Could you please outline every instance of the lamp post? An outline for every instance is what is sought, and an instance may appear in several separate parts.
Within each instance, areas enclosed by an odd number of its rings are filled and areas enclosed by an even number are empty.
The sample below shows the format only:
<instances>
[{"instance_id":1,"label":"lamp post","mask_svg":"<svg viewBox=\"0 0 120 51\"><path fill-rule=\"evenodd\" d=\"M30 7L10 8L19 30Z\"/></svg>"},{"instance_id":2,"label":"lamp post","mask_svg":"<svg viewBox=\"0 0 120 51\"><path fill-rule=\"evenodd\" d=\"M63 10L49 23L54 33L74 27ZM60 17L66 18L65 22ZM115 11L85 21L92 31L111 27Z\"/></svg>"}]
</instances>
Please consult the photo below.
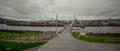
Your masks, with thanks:
<instances>
[{"instance_id":1,"label":"lamp post","mask_svg":"<svg viewBox=\"0 0 120 51\"><path fill-rule=\"evenodd\" d=\"M56 12L56 36L57 34L58 36L57 25L58 21L57 20L58 20L58 16Z\"/></svg>"}]
</instances>

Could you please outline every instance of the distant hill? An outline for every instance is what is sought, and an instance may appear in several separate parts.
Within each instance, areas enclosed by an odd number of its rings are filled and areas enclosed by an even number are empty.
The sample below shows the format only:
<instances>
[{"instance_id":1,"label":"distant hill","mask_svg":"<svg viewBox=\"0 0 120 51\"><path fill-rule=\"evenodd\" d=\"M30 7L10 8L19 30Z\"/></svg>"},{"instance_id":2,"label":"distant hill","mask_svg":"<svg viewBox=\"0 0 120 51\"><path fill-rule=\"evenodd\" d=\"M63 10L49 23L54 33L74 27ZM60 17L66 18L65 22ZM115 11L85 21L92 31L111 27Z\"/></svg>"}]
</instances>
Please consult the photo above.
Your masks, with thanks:
<instances>
[{"instance_id":1,"label":"distant hill","mask_svg":"<svg viewBox=\"0 0 120 51\"><path fill-rule=\"evenodd\" d=\"M54 26L52 27L56 26L57 23L57 26L62 27L66 24L70 24L72 21L73 20L67 21L62 21L58 20L56 24L56 20L52 20L40 21L21 21L8 19L2 18L0 18L0 24L6 24L12 26L42 26L42 27L46 26L44 27L49 26L51 27ZM105 20L75 20L73 24L74 27L78 27L82 25L80 25L81 23L85 26L120 26L120 19L107 19Z\"/></svg>"}]
</instances>

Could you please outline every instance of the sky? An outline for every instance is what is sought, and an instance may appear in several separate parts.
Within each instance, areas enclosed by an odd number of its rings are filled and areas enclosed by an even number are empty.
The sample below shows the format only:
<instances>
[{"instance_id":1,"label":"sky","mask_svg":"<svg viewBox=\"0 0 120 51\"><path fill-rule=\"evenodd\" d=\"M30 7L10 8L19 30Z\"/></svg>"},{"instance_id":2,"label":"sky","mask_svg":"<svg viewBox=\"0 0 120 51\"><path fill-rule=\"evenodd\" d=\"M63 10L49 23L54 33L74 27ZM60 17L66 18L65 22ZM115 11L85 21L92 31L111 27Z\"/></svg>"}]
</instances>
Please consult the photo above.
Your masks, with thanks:
<instances>
[{"instance_id":1,"label":"sky","mask_svg":"<svg viewBox=\"0 0 120 51\"><path fill-rule=\"evenodd\" d=\"M55 19L57 13L57 15L59 20L72 20L74 16L74 14L76 18L80 20L89 20L104 19L109 19L110 16L113 19L120 19L120 0L0 0L0 17L9 19L22 20L32 21L41 20L48 20L52 19L50 18Z\"/></svg>"}]
</instances>

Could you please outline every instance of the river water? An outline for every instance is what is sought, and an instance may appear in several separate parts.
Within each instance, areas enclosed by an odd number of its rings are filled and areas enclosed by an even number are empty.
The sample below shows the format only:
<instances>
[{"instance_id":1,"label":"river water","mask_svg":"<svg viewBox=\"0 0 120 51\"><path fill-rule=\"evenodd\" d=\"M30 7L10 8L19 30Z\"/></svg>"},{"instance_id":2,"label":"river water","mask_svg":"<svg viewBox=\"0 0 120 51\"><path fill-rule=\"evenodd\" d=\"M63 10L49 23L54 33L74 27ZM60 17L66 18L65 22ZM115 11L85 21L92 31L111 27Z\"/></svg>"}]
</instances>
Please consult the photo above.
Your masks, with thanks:
<instances>
[{"instance_id":1,"label":"river water","mask_svg":"<svg viewBox=\"0 0 120 51\"><path fill-rule=\"evenodd\" d=\"M5 24L0 24L0 29L9 30L20 30L25 31L23 30L28 31L56 31L56 27L38 27L24 26L9 26ZM117 27L113 26L115 27L105 26L100 26L98 27L85 27L83 30L83 32L88 33L92 32L95 33L108 33L106 32L113 33L120 33L120 26L115 26ZM73 27L73 32L78 32L82 29L80 27ZM64 27L57 27L57 31L60 31L64 29Z\"/></svg>"}]
</instances>

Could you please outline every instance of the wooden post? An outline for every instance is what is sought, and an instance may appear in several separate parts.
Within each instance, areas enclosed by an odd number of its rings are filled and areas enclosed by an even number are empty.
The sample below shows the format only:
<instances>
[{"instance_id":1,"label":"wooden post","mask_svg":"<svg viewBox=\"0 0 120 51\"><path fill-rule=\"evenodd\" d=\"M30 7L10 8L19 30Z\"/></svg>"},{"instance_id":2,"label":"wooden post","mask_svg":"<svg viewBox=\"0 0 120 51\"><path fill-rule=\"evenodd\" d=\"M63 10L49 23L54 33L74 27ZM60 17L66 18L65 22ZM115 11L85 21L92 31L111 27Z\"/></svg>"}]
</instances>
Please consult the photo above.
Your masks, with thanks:
<instances>
[{"instance_id":1,"label":"wooden post","mask_svg":"<svg viewBox=\"0 0 120 51\"><path fill-rule=\"evenodd\" d=\"M116 36L116 43L118 43L118 38Z\"/></svg>"},{"instance_id":2,"label":"wooden post","mask_svg":"<svg viewBox=\"0 0 120 51\"><path fill-rule=\"evenodd\" d=\"M103 37L102 39L104 44L104 40L105 38Z\"/></svg>"}]
</instances>

